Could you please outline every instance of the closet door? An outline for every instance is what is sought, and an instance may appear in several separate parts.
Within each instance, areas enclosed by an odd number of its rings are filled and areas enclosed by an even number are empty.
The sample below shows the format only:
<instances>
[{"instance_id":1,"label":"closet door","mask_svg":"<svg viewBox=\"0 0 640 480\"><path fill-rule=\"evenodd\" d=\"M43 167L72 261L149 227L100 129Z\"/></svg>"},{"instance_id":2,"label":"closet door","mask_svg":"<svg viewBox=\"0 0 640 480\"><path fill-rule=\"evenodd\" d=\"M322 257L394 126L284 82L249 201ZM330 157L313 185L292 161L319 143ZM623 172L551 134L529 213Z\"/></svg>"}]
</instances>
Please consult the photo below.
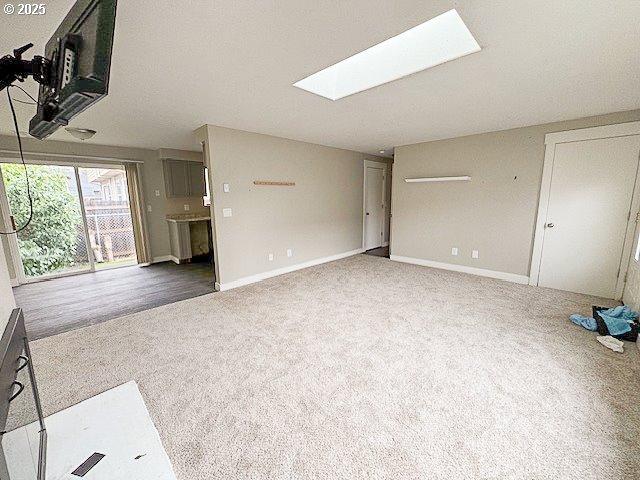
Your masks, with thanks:
<instances>
[{"instance_id":1,"label":"closet door","mask_svg":"<svg viewBox=\"0 0 640 480\"><path fill-rule=\"evenodd\" d=\"M621 262L628 261L622 258L637 173L640 147L640 135L560 143L555 146L549 202L545 224L543 245L538 285L547 287L610 298L615 298L620 275Z\"/></svg>"}]
</instances>

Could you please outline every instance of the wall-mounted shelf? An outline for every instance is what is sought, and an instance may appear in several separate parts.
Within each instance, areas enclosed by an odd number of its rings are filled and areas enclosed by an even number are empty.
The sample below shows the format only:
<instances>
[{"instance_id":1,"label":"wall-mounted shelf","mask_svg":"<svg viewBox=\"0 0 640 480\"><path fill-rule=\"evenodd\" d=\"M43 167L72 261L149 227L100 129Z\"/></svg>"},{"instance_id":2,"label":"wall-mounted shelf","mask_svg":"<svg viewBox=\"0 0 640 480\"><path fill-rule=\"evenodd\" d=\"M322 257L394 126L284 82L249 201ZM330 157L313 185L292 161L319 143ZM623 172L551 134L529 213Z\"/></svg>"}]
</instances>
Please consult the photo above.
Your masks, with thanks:
<instances>
[{"instance_id":1,"label":"wall-mounted shelf","mask_svg":"<svg viewBox=\"0 0 640 480\"><path fill-rule=\"evenodd\" d=\"M295 186L295 182L284 182L264 181L256 181L258 180L254 181L254 185L259 185L278 186Z\"/></svg>"},{"instance_id":2,"label":"wall-mounted shelf","mask_svg":"<svg viewBox=\"0 0 640 480\"><path fill-rule=\"evenodd\" d=\"M464 181L468 181L472 178L469 176L444 176L440 177L434 177L412 178L405 178L405 183L417 183L438 182L443 182Z\"/></svg>"}]
</instances>

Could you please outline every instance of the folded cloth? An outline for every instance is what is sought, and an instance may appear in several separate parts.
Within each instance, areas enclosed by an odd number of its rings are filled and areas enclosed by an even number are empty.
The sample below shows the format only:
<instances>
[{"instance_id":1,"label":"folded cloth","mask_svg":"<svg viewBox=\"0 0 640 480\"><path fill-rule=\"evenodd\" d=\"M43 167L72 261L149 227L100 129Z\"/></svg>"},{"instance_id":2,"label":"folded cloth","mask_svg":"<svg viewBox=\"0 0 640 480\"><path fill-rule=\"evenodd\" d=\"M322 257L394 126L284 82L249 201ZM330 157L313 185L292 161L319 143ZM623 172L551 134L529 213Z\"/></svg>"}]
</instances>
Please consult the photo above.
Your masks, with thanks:
<instances>
[{"instance_id":1,"label":"folded cloth","mask_svg":"<svg viewBox=\"0 0 640 480\"><path fill-rule=\"evenodd\" d=\"M600 312L612 317L621 318L630 321L634 321L638 318L639 314L631 309L625 305L616 307Z\"/></svg>"},{"instance_id":2,"label":"folded cloth","mask_svg":"<svg viewBox=\"0 0 640 480\"><path fill-rule=\"evenodd\" d=\"M578 314L574 314L570 316L570 320L577 325L581 326L588 330L593 331L597 331L597 326L596 322L594 318L588 317Z\"/></svg>"},{"instance_id":3,"label":"folded cloth","mask_svg":"<svg viewBox=\"0 0 640 480\"><path fill-rule=\"evenodd\" d=\"M626 306L620 306L611 309L599 311L598 313L605 323L609 332L609 334L615 336L624 334L632 330L630 323L631 323L638 318L638 314L630 309Z\"/></svg>"},{"instance_id":4,"label":"folded cloth","mask_svg":"<svg viewBox=\"0 0 640 480\"><path fill-rule=\"evenodd\" d=\"M625 352L623 348L624 344L622 341L616 339L611 336L596 336L596 340L606 347L616 352L621 353Z\"/></svg>"}]
</instances>

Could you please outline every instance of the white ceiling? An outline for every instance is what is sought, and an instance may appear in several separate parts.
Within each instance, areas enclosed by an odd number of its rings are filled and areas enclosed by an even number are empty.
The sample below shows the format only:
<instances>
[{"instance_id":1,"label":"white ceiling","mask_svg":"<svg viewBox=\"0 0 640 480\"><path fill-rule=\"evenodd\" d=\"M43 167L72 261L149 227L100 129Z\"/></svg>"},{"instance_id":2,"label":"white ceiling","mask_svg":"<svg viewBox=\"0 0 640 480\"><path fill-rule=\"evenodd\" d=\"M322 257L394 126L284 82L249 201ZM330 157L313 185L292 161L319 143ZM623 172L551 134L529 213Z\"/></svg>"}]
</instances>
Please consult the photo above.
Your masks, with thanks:
<instances>
[{"instance_id":1,"label":"white ceiling","mask_svg":"<svg viewBox=\"0 0 640 480\"><path fill-rule=\"evenodd\" d=\"M228 0L170 0L119 1L109 96L76 118L71 125L99 131L90 143L155 148L197 149L192 131L207 123L372 153L393 146L599 114L640 108L640 0L496 0L492 1L356 0L270 0L250 1ZM455 7L482 48L480 52L382 86L333 102L291 86L294 82L444 12ZM48 1L46 15L40 17L8 16L0 12L0 55L30 41L36 45L31 54L41 53L45 43L74 1L70 0ZM0 101L0 133L11 134L12 126L4 92ZM34 107L18 105L22 128L25 132ZM68 133L61 129L51 139L72 140ZM35 95L36 85L30 80L23 85ZM12 94L21 99L21 93L13 88Z\"/></svg>"}]
</instances>

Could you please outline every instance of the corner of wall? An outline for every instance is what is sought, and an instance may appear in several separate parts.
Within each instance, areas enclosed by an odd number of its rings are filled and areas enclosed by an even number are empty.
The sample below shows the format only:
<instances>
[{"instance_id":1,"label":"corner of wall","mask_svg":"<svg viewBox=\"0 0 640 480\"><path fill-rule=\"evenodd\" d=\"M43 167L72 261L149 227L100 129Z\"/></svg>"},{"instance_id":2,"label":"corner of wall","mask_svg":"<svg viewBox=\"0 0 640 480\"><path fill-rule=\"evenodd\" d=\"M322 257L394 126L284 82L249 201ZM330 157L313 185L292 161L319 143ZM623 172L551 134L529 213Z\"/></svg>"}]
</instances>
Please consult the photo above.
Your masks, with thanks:
<instances>
[{"instance_id":1,"label":"corner of wall","mask_svg":"<svg viewBox=\"0 0 640 480\"><path fill-rule=\"evenodd\" d=\"M9 318L11 312L15 306L15 299L13 293L3 249L2 243L0 241L0 332L3 331Z\"/></svg>"}]
</instances>

